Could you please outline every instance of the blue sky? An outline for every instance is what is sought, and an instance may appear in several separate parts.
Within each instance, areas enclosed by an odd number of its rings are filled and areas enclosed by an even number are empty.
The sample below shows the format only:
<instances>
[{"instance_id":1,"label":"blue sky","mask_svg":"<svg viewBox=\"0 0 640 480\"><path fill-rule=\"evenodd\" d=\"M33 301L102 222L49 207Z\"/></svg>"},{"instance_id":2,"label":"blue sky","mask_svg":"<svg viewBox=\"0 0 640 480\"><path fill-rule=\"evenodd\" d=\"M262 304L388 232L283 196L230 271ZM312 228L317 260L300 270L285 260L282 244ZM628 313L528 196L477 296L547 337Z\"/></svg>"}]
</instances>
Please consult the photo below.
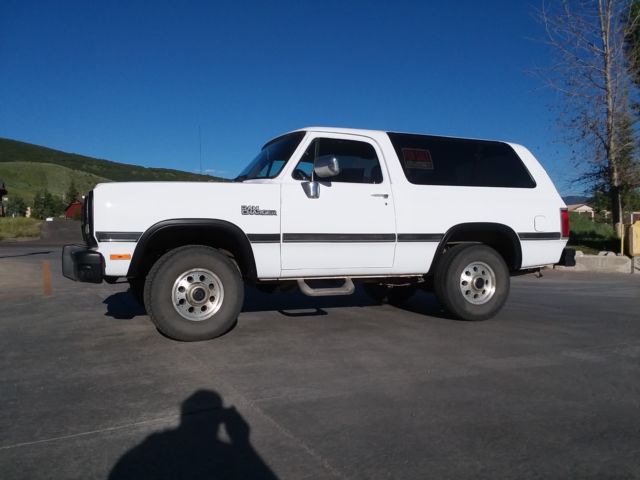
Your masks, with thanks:
<instances>
[{"instance_id":1,"label":"blue sky","mask_svg":"<svg viewBox=\"0 0 640 480\"><path fill-rule=\"evenodd\" d=\"M566 148L560 144L555 119L549 108L557 95L543 88L540 80L528 72L549 62L541 30L534 17L537 1L378 2L342 1L259 2L219 1L167 1L42 2L3 0L0 4L0 136L121 162L199 171L198 127L202 131L203 169L216 175L235 176L267 139L286 131L314 124L502 139L524 144L534 152L564 194L581 191L567 182L575 176Z\"/></svg>"}]
</instances>

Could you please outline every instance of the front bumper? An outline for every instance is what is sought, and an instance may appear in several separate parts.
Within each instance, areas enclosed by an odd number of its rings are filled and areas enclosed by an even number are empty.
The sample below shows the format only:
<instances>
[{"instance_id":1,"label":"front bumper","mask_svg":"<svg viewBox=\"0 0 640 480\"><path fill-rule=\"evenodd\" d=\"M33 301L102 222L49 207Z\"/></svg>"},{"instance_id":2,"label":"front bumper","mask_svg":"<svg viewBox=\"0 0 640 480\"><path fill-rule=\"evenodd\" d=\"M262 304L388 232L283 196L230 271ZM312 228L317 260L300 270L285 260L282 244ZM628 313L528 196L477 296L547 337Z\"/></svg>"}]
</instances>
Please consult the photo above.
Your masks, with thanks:
<instances>
[{"instance_id":1,"label":"front bumper","mask_svg":"<svg viewBox=\"0 0 640 480\"><path fill-rule=\"evenodd\" d=\"M103 279L104 265L104 259L100 253L90 249L87 245L70 244L64 246L62 254L62 270L64 276L75 281L94 283L101 283Z\"/></svg>"}]
</instances>

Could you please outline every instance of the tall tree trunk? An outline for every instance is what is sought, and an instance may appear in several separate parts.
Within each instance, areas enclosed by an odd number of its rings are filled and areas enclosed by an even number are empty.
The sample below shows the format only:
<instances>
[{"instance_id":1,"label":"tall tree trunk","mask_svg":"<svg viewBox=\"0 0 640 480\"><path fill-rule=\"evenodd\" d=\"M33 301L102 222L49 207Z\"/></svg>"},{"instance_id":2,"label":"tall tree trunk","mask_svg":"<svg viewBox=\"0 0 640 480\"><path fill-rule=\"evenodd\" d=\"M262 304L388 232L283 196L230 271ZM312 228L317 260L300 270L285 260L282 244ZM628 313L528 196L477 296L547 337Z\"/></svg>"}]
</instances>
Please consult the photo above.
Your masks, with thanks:
<instances>
[{"instance_id":1,"label":"tall tree trunk","mask_svg":"<svg viewBox=\"0 0 640 480\"><path fill-rule=\"evenodd\" d=\"M617 237L621 236L623 227L621 219L622 219L622 201L621 188L618 186L611 185L610 190L610 198L612 210L612 219L615 232Z\"/></svg>"},{"instance_id":2,"label":"tall tree trunk","mask_svg":"<svg viewBox=\"0 0 640 480\"><path fill-rule=\"evenodd\" d=\"M608 164L608 169L610 184L610 193L612 209L612 221L617 235L620 236L621 210L621 200L619 176L617 166L617 156L616 141L614 129L615 110L613 77L611 57L611 47L609 42L612 25L612 6L613 0L598 0L598 4L600 24L600 29L603 51L603 65L605 85L606 109L606 143L605 148Z\"/></svg>"}]
</instances>

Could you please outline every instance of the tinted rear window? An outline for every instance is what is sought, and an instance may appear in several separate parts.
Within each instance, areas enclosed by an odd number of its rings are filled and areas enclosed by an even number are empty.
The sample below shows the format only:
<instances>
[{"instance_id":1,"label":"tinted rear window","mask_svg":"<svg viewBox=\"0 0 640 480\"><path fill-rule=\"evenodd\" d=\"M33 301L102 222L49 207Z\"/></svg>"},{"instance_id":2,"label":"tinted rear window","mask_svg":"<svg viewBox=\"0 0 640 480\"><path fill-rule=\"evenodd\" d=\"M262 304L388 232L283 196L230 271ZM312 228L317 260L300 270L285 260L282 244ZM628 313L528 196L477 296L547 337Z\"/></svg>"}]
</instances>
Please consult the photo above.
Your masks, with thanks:
<instances>
[{"instance_id":1,"label":"tinted rear window","mask_svg":"<svg viewBox=\"0 0 640 480\"><path fill-rule=\"evenodd\" d=\"M410 134L388 133L408 180L413 184L488 187L533 188L537 185L517 154L508 144L499 142L451 138Z\"/></svg>"}]
</instances>

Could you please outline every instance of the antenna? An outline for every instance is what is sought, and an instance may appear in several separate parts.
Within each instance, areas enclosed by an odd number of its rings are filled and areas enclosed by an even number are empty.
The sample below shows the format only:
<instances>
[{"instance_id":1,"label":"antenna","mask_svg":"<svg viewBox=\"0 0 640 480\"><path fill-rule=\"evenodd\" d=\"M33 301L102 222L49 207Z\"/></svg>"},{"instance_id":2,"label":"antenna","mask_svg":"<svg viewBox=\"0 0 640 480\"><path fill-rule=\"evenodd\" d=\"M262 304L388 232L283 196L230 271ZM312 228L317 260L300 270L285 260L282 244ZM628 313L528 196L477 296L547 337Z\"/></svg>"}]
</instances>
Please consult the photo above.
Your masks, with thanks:
<instances>
[{"instance_id":1,"label":"antenna","mask_svg":"<svg viewBox=\"0 0 640 480\"><path fill-rule=\"evenodd\" d=\"M199 124L198 128L199 144L199 157L200 173L202 176L202 151L201 132L201 128Z\"/></svg>"}]
</instances>

